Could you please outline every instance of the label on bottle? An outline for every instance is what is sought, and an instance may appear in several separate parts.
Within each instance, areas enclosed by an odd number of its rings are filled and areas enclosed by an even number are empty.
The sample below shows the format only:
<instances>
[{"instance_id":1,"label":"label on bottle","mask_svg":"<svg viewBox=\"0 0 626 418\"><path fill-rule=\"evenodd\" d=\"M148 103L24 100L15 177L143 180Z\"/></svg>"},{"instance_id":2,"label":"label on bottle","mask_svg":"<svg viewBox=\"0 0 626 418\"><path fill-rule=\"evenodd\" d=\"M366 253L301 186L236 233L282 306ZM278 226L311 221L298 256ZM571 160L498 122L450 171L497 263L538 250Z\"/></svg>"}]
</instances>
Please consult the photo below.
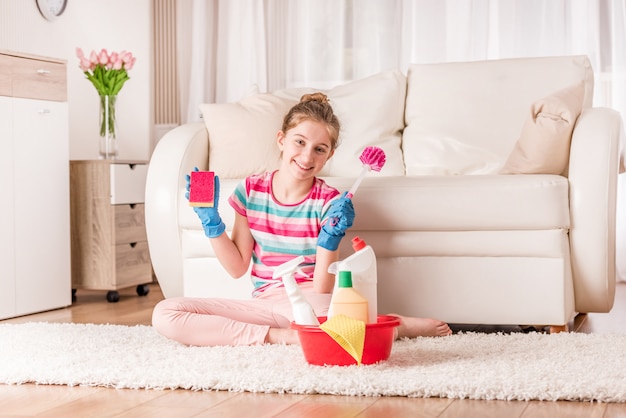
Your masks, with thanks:
<instances>
[{"instance_id":1,"label":"label on bottle","mask_svg":"<svg viewBox=\"0 0 626 418\"><path fill-rule=\"evenodd\" d=\"M369 322L368 313L368 301L353 288L339 287L334 289L333 295L331 301L331 308L329 311L329 318L333 316L342 315L367 323Z\"/></svg>"}]
</instances>

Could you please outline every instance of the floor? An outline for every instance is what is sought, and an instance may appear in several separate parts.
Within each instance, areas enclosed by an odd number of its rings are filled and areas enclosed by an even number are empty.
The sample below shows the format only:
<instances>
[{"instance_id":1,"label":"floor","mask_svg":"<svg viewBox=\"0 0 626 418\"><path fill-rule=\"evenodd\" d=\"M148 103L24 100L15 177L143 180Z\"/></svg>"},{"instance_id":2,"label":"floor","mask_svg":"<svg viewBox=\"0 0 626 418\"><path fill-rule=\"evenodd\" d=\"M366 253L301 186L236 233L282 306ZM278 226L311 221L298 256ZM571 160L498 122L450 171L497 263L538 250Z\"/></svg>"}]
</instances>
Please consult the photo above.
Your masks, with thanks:
<instances>
[{"instance_id":1,"label":"floor","mask_svg":"<svg viewBox=\"0 0 626 418\"><path fill-rule=\"evenodd\" d=\"M583 417L606 418L626 417L626 404L607 404L583 402L549 402L481 401L433 398L419 399L395 397L370 398L323 395L292 395L216 392L132 390L121 390L93 387L71 387L24 384L8 386L0 384L0 417L151 417L292 417L447 417ZM163 297L157 284L152 284L148 295L140 298L133 289L122 289L119 303L108 303L105 298L106 292L78 291L77 300L71 307L2 321L0 323L20 323L34 321L89 323L112 323L126 325L142 324L149 325L152 308ZM611 313L580 315L570 324L571 331L591 333L626 333L626 283L618 283L616 303ZM496 327L470 327L487 332L500 329ZM469 327L455 327L462 330Z\"/></svg>"}]
</instances>

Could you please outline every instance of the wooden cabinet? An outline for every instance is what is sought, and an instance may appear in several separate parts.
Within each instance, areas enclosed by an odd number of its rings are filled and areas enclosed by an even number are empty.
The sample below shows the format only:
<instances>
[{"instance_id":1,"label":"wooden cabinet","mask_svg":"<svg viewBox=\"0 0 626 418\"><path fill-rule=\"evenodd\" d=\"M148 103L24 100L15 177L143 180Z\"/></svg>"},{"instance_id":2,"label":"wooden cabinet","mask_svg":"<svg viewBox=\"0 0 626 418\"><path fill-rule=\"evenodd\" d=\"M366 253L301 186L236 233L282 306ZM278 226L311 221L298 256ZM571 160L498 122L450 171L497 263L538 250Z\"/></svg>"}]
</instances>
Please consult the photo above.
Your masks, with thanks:
<instances>
[{"instance_id":1,"label":"wooden cabinet","mask_svg":"<svg viewBox=\"0 0 626 418\"><path fill-rule=\"evenodd\" d=\"M148 293L148 283L152 282L152 271L147 242L144 217L144 200L147 165L146 161L102 160L79 160L70 162L71 230L72 268L72 289L82 289L107 290L107 300L114 302L119 300L118 289L137 286L137 293L142 296Z\"/></svg>"},{"instance_id":2,"label":"wooden cabinet","mask_svg":"<svg viewBox=\"0 0 626 418\"><path fill-rule=\"evenodd\" d=\"M0 50L0 171L0 188L4 200L0 208L0 261L3 275L0 279L0 319L28 314L67 306L71 304L70 267L69 174L69 134L65 61Z\"/></svg>"}]
</instances>

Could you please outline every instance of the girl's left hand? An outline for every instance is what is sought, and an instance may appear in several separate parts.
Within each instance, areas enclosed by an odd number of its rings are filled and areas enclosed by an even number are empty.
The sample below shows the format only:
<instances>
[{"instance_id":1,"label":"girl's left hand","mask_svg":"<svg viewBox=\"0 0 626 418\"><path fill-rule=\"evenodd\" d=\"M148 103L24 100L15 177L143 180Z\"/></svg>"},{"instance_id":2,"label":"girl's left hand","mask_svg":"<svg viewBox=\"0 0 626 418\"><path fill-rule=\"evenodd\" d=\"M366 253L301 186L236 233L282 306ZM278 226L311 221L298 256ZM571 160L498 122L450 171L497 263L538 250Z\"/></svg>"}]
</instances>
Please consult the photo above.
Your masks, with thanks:
<instances>
[{"instance_id":1,"label":"girl's left hand","mask_svg":"<svg viewBox=\"0 0 626 418\"><path fill-rule=\"evenodd\" d=\"M323 224L318 237L318 245L331 251L335 251L338 247L341 240L345 235L345 231L352 226L355 217L355 213L352 200L346 196L348 192L344 192L341 197L332 202L327 217L327 222Z\"/></svg>"}]
</instances>

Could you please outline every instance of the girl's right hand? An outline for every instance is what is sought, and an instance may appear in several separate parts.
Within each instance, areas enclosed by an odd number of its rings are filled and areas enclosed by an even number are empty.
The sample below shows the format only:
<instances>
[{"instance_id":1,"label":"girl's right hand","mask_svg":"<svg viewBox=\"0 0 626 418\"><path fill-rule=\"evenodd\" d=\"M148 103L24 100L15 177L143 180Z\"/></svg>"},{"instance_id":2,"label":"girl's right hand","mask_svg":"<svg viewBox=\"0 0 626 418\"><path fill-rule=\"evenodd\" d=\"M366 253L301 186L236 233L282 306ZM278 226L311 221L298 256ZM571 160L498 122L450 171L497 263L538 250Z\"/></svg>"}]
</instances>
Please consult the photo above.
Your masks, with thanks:
<instances>
[{"instance_id":1,"label":"girl's right hand","mask_svg":"<svg viewBox=\"0 0 626 418\"><path fill-rule=\"evenodd\" d=\"M206 236L210 238L215 238L221 235L225 230L225 226L218 212L219 194L220 188L219 177L215 174L214 187L214 207L198 207L194 206L193 209L200 219ZM191 176L187 173L186 178L186 192L185 196L189 201L190 180ZM194 167L194 171L199 171L198 167Z\"/></svg>"}]
</instances>

